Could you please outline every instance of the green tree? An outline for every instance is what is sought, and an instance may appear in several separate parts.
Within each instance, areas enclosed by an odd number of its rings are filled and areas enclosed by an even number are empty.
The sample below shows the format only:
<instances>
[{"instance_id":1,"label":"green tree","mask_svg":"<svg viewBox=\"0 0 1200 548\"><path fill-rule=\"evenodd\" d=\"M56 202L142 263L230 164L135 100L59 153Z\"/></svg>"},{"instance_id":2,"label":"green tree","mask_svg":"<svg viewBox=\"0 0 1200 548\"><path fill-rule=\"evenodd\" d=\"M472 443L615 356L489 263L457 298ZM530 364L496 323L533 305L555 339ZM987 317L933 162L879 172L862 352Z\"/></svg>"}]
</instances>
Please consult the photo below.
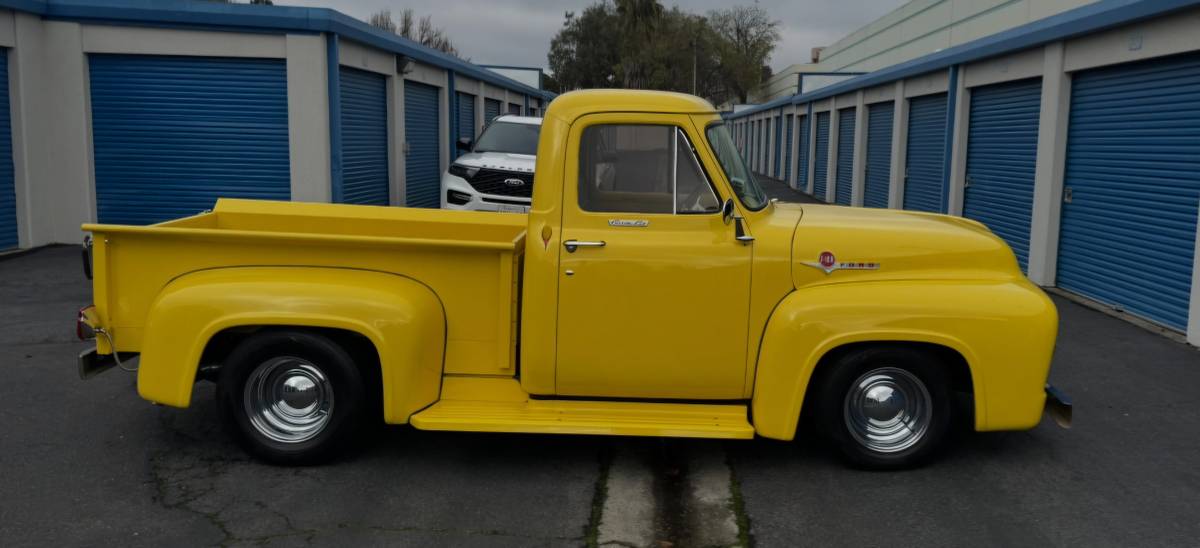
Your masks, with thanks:
<instances>
[{"instance_id":1,"label":"green tree","mask_svg":"<svg viewBox=\"0 0 1200 548\"><path fill-rule=\"evenodd\" d=\"M719 40L718 52L723 79L731 94L740 103L746 103L749 91L763 82L772 73L767 63L773 50L780 39L779 21L771 19L768 13L757 5L749 6L739 6L709 12L708 19Z\"/></svg>"},{"instance_id":2,"label":"green tree","mask_svg":"<svg viewBox=\"0 0 1200 548\"><path fill-rule=\"evenodd\" d=\"M764 56L753 61L754 70L733 70L739 42L725 38L714 26L712 18L725 12L714 12L708 17L686 12L676 7L667 10L656 0L617 0L596 2L578 15L568 11L563 27L552 40L548 60L561 91L595 87L616 87L678 91L697 94L719 104L739 94L743 99L746 92L761 79L761 68L778 38L777 23L768 22L768 30L774 33ZM758 77L752 85L736 80L752 72Z\"/></svg>"},{"instance_id":3,"label":"green tree","mask_svg":"<svg viewBox=\"0 0 1200 548\"><path fill-rule=\"evenodd\" d=\"M620 63L620 29L614 6L606 2L599 2L586 8L578 16L573 12L566 12L564 25L552 40L548 56L548 62L561 91L588 88L605 88L618 87L617 68Z\"/></svg>"}]
</instances>

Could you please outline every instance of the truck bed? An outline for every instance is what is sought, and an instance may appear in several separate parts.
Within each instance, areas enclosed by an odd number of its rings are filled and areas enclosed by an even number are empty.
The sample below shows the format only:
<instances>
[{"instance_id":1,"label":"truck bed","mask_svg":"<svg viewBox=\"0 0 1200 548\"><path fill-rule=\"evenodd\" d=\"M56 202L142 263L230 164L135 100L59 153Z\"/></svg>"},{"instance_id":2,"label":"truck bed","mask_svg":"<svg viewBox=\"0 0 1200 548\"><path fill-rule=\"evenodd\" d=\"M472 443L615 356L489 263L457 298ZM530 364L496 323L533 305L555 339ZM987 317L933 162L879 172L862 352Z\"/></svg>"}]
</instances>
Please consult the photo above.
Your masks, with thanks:
<instances>
[{"instance_id":1,"label":"truck bed","mask_svg":"<svg viewBox=\"0 0 1200 548\"><path fill-rule=\"evenodd\" d=\"M447 317L446 373L468 374L513 374L515 363L515 325L518 306L517 291L526 225L525 215L330 204L221 199L210 212L150 226L84 224L83 230L93 232L94 299L101 322L112 331L118 351L138 352L147 315L157 295L172 279L201 270L247 266L300 266L360 269L404 275L427 285L441 298Z\"/></svg>"}]
</instances>

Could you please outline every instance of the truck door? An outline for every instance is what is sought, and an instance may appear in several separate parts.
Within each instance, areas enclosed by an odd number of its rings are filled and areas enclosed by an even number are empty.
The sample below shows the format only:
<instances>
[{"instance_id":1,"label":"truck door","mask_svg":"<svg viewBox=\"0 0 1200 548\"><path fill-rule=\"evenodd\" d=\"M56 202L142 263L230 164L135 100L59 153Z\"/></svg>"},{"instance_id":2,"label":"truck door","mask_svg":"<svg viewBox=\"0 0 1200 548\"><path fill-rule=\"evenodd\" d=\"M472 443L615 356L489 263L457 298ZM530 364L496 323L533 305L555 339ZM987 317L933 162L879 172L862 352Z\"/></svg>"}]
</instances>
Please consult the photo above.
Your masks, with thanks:
<instances>
[{"instance_id":1,"label":"truck door","mask_svg":"<svg viewBox=\"0 0 1200 548\"><path fill-rule=\"evenodd\" d=\"M560 395L645 398L734 399L743 397L752 247L736 241L721 212L722 192L713 182L717 166L705 166L692 147L705 145L686 116L605 114L586 117L571 128L565 172L559 275L556 388Z\"/></svg>"}]
</instances>

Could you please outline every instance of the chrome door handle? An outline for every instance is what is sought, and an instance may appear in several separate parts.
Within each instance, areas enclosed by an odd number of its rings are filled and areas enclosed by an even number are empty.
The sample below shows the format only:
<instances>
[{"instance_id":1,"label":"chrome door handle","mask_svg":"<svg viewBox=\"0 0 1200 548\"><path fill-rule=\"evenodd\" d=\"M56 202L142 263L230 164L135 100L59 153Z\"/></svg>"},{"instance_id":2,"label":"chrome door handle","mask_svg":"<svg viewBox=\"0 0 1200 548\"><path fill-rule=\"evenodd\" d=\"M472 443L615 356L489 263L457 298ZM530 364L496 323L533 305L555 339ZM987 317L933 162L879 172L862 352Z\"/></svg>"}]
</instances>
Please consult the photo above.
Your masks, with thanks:
<instances>
[{"instance_id":1,"label":"chrome door handle","mask_svg":"<svg viewBox=\"0 0 1200 548\"><path fill-rule=\"evenodd\" d=\"M569 253L574 253L578 247L606 247L606 241L580 241L572 239L563 242L564 246Z\"/></svg>"}]
</instances>

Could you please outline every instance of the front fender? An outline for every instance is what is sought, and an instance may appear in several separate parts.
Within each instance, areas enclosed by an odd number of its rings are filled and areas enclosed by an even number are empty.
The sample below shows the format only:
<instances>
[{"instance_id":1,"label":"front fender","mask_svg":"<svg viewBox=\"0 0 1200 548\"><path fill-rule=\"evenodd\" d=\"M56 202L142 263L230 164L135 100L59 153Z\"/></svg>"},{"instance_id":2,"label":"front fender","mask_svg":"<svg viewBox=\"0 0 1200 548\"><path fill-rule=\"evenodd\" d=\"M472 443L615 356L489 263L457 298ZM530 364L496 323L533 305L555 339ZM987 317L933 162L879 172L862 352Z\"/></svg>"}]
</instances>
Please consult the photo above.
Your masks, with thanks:
<instances>
[{"instance_id":1,"label":"front fender","mask_svg":"<svg viewBox=\"0 0 1200 548\"><path fill-rule=\"evenodd\" d=\"M223 330L243 326L299 326L340 329L355 332L369 339L379 354L382 377L385 420L390 423L404 423L412 413L432 403L438 398L445 343L445 315L440 301L429 287L403 276L373 271L311 267L240 267L198 271L174 279L161 291L152 306L147 319L138 374L138 393L147 400L178 407L188 407L201 355L212 337Z\"/></svg>"},{"instance_id":2,"label":"front fender","mask_svg":"<svg viewBox=\"0 0 1200 548\"><path fill-rule=\"evenodd\" d=\"M1057 332L1057 313L1053 304L1040 289L1022 278L990 282L878 282L834 284L805 288L788 295L776 309L767 325L760 350L752 406L756 432L765 437L792 440L812 374L822 357L834 349L852 343L883 341L919 342L940 345L960 353L970 368L975 404L975 426L977 430L1028 429L1039 422L1044 402L1044 389Z\"/></svg>"}]
</instances>

